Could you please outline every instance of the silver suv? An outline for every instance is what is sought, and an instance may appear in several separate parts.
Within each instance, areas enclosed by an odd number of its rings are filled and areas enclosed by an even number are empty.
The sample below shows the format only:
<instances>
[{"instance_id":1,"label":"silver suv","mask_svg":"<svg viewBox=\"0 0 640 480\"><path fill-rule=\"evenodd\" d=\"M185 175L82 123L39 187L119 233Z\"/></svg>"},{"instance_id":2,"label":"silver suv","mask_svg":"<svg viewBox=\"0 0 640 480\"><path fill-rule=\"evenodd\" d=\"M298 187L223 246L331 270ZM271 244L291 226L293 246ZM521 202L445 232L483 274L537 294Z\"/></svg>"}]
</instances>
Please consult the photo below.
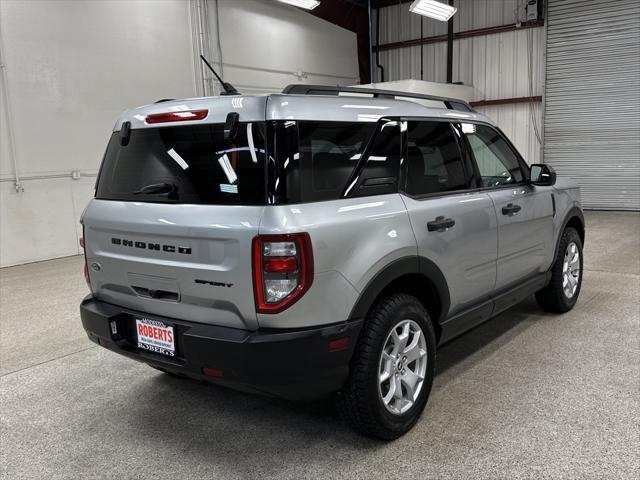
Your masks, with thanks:
<instances>
[{"instance_id":1,"label":"silver suv","mask_svg":"<svg viewBox=\"0 0 640 480\"><path fill-rule=\"evenodd\" d=\"M160 102L128 111L117 121L101 166L95 194L83 215L86 278L92 292L81 304L81 319L90 339L104 347L168 373L206 380L238 389L301 400L334 396L340 413L359 432L385 439L394 439L409 430L423 412L433 381L437 347L533 294L543 310L561 313L573 308L580 292L585 229L577 185L557 182L553 170L545 164L528 166L496 124L461 100L378 90L290 85L282 94L259 96L225 96Z\"/></svg>"}]
</instances>

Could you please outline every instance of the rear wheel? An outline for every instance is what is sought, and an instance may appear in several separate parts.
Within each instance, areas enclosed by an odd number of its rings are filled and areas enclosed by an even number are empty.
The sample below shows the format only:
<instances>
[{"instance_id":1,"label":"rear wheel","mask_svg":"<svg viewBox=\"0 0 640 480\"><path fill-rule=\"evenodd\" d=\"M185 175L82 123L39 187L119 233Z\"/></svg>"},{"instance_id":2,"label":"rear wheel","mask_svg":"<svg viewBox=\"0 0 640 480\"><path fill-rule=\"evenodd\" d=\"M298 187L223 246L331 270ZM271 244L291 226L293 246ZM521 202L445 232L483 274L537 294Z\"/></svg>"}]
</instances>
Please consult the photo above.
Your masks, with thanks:
<instances>
[{"instance_id":1,"label":"rear wheel","mask_svg":"<svg viewBox=\"0 0 640 480\"><path fill-rule=\"evenodd\" d=\"M536 293L536 299L540 307L549 312L558 313L563 313L572 309L577 301L580 292L582 279L583 261L582 241L577 231L570 227L565 230L559 243L555 261L551 269L551 281L545 288Z\"/></svg>"},{"instance_id":2,"label":"rear wheel","mask_svg":"<svg viewBox=\"0 0 640 480\"><path fill-rule=\"evenodd\" d=\"M395 294L381 300L369 313L351 365L350 375L344 387L337 395L338 412L356 430L366 435L388 440L397 438L413 427L425 407L433 382L435 359L435 334L426 309L416 298L405 294Z\"/></svg>"}]
</instances>

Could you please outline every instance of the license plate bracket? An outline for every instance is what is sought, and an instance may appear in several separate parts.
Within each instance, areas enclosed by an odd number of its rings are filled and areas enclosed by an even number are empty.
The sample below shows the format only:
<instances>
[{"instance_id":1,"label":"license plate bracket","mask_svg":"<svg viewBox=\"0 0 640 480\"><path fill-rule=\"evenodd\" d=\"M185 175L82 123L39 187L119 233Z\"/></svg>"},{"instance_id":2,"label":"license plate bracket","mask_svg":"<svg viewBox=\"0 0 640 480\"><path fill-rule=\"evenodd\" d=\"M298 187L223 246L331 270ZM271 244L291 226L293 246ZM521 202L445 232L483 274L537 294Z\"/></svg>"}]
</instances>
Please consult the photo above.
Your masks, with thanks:
<instances>
[{"instance_id":1,"label":"license plate bracket","mask_svg":"<svg viewBox=\"0 0 640 480\"><path fill-rule=\"evenodd\" d=\"M144 317L135 317L136 342L138 348L147 351L160 354L171 357L175 357L176 353L175 346L175 331L174 327L161 321Z\"/></svg>"}]
</instances>

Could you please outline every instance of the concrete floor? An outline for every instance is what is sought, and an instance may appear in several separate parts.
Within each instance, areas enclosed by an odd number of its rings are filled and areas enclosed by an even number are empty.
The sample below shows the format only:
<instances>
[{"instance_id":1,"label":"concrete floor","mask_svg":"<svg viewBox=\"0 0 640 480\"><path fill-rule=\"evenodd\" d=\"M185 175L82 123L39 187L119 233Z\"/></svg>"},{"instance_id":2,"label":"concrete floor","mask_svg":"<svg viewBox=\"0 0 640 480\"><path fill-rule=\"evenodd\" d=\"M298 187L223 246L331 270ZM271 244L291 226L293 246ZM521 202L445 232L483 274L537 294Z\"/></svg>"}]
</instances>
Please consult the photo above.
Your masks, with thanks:
<instances>
[{"instance_id":1,"label":"concrete floor","mask_svg":"<svg viewBox=\"0 0 640 480\"><path fill-rule=\"evenodd\" d=\"M81 273L82 258L75 257L0 270L1 284L0 359L1 478L169 478L173 479L206 478L416 478L640 478L640 214L587 213L588 224L584 284L576 309L562 316L546 315L530 299L442 348L438 354L438 372L429 403L419 423L408 435L389 444L354 435L325 404L295 404L238 393L209 385L173 378L93 345L85 336L78 317L78 302L87 292Z\"/></svg>"}]
</instances>

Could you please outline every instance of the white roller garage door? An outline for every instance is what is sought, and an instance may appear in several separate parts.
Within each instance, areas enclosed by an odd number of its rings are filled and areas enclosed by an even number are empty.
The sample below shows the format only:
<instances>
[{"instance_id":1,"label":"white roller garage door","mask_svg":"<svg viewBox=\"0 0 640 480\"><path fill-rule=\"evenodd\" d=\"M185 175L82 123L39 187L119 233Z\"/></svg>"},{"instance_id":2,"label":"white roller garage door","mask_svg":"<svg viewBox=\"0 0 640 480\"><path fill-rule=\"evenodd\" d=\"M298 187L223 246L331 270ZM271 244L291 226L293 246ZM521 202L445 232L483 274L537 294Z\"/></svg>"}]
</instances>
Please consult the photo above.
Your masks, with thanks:
<instances>
[{"instance_id":1,"label":"white roller garage door","mask_svg":"<svg viewBox=\"0 0 640 480\"><path fill-rule=\"evenodd\" d=\"M544 149L545 161L554 167L559 175L576 179L581 185L584 208L624 210L640 210L640 0L549 0L547 16L547 42L544 137L545 145Z\"/></svg>"}]
</instances>

